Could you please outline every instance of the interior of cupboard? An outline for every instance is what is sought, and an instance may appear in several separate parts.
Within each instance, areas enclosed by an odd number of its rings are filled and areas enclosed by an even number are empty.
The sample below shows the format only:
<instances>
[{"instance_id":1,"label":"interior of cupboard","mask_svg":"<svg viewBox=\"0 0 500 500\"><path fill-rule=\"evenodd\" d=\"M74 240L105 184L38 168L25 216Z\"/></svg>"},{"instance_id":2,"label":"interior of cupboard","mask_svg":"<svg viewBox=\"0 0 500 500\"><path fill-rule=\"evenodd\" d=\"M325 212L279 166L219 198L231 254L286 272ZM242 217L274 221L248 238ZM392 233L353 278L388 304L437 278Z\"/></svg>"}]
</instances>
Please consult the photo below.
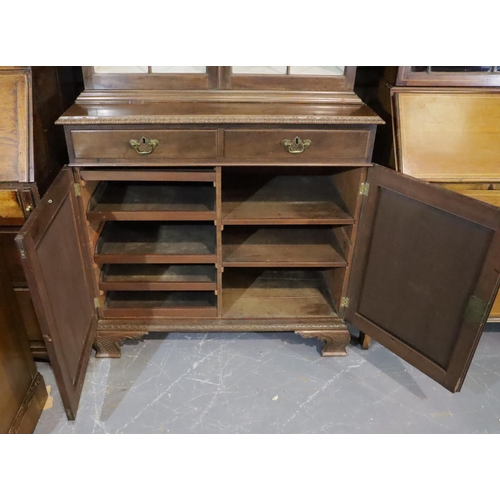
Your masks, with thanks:
<instances>
[{"instance_id":1,"label":"interior of cupboard","mask_svg":"<svg viewBox=\"0 0 500 500\"><path fill-rule=\"evenodd\" d=\"M238 224L354 224L353 210L346 203L336 184L336 179L341 172L326 168L316 168L292 167L285 169L255 167L250 169L225 169L222 178L222 220L225 225Z\"/></svg>"},{"instance_id":2,"label":"interior of cupboard","mask_svg":"<svg viewBox=\"0 0 500 500\"><path fill-rule=\"evenodd\" d=\"M333 269L296 268L292 269L261 268L239 269L230 268L225 270L223 274L222 299L222 317L245 319L255 318L320 317L336 317L337 314L329 284L332 274L339 270Z\"/></svg>"},{"instance_id":3,"label":"interior of cupboard","mask_svg":"<svg viewBox=\"0 0 500 500\"><path fill-rule=\"evenodd\" d=\"M363 169L332 167L219 167L215 168L123 169L80 169L79 175L101 298L101 318L135 317L172 317L273 318L297 316L297 306L304 317L335 317L339 310L349 259L358 203L359 184L363 179ZM206 220L199 214L210 214L210 219Z\"/></svg>"}]
</instances>

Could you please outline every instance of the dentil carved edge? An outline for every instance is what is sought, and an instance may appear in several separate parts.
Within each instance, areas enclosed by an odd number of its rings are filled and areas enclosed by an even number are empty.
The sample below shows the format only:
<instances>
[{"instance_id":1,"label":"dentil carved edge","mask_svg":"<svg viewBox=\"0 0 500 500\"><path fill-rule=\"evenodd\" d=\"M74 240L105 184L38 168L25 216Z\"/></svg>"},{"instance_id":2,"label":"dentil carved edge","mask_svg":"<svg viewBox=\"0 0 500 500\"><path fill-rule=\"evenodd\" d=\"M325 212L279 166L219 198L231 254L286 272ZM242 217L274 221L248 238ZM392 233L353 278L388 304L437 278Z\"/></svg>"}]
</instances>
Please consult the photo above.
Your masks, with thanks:
<instances>
[{"instance_id":1,"label":"dentil carved edge","mask_svg":"<svg viewBox=\"0 0 500 500\"><path fill-rule=\"evenodd\" d=\"M296 331L297 334L304 338L312 338L316 337L325 342L322 348L322 357L347 356L346 346L349 344L351 336L348 330L343 330L337 331L334 330L330 331Z\"/></svg>"}]
</instances>

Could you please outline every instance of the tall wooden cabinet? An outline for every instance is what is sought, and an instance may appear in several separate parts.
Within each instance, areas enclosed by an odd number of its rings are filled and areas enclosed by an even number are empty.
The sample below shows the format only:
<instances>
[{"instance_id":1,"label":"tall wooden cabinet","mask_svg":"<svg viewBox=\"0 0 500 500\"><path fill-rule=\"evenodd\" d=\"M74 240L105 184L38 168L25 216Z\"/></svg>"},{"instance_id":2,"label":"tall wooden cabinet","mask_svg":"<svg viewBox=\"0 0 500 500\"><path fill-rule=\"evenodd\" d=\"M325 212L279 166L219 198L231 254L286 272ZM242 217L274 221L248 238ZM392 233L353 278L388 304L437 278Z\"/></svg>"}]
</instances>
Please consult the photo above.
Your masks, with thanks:
<instances>
[{"instance_id":1,"label":"tall wooden cabinet","mask_svg":"<svg viewBox=\"0 0 500 500\"><path fill-rule=\"evenodd\" d=\"M47 354L21 263L21 257L15 243L14 238L39 201L39 195L45 192L68 158L63 133L54 123L62 111L67 108L81 90L81 69L73 67L64 68L48 67L0 67L0 385L2 398L0 404L0 432L33 432L47 395L45 386L33 360L33 356L44 358Z\"/></svg>"},{"instance_id":2,"label":"tall wooden cabinet","mask_svg":"<svg viewBox=\"0 0 500 500\"><path fill-rule=\"evenodd\" d=\"M399 171L500 207L500 66L452 67L415 66L411 67L362 68L358 75L358 91L366 102L377 110L386 122L377 138L374 154L374 160L390 165ZM500 298L496 299L490 314L489 321L500 322Z\"/></svg>"},{"instance_id":3,"label":"tall wooden cabinet","mask_svg":"<svg viewBox=\"0 0 500 500\"><path fill-rule=\"evenodd\" d=\"M376 127L384 122L353 93L354 67L199 67L142 67L85 67L85 90L57 122L65 131L70 159L16 238L40 324L69 418L74 418L93 342L99 357L119 357L123 339L144 337L149 332L283 331L321 339L323 356L344 356L349 339L348 321L452 391L460 390L499 283L500 210L371 163Z\"/></svg>"}]
</instances>

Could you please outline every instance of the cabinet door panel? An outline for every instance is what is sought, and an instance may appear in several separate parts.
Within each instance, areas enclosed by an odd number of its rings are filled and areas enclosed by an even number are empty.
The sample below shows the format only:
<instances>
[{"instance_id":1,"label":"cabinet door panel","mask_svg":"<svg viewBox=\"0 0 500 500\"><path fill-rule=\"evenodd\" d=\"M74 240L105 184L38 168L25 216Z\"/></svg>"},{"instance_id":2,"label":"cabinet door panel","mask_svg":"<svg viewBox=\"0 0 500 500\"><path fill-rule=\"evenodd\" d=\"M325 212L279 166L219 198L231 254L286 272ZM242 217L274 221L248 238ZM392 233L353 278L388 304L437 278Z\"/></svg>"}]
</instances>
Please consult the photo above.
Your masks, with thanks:
<instances>
[{"instance_id":1,"label":"cabinet door panel","mask_svg":"<svg viewBox=\"0 0 500 500\"><path fill-rule=\"evenodd\" d=\"M363 204L349 288L350 303L345 317L362 331L373 338L453 392L459 391L499 286L500 260L500 210L496 208L381 167L375 167L368 172L369 193Z\"/></svg>"},{"instance_id":2,"label":"cabinet door panel","mask_svg":"<svg viewBox=\"0 0 500 500\"><path fill-rule=\"evenodd\" d=\"M74 180L71 171L64 169L60 173L40 203L16 238L23 257L23 265L35 308L49 356L69 419L75 418L91 349L97 321L93 298L93 289L91 269L91 259L83 225L81 210L73 186Z\"/></svg>"}]
</instances>

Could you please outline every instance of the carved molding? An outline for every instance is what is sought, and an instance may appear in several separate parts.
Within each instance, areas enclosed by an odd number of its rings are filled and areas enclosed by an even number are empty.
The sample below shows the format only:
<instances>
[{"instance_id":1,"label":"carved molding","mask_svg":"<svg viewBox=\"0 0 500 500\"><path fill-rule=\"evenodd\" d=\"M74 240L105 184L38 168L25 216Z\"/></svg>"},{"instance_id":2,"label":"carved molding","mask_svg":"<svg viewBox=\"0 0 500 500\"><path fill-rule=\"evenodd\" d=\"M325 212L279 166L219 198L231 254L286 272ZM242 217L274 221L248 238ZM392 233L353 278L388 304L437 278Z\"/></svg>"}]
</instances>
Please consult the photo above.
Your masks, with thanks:
<instances>
[{"instance_id":1,"label":"carved molding","mask_svg":"<svg viewBox=\"0 0 500 500\"><path fill-rule=\"evenodd\" d=\"M313 338L315 337L325 342L322 348L322 357L347 356L346 346L349 344L351 336L348 330L343 331L332 331L328 332L324 331L296 331L297 334L304 338Z\"/></svg>"},{"instance_id":2,"label":"carved molding","mask_svg":"<svg viewBox=\"0 0 500 500\"><path fill-rule=\"evenodd\" d=\"M385 123L377 116L295 116L261 115L256 116L244 115L213 115L209 116L205 115L165 115L159 116L144 115L140 116L62 116L55 122L59 125L106 125L151 124L216 124L221 123L266 124L313 124L380 124Z\"/></svg>"},{"instance_id":3,"label":"carved molding","mask_svg":"<svg viewBox=\"0 0 500 500\"><path fill-rule=\"evenodd\" d=\"M126 339L135 340L141 340L148 332L144 332L130 333L124 333L117 336L109 337L111 336L103 336L97 335L94 340L94 347L96 350L96 358L121 358L121 346Z\"/></svg>"},{"instance_id":4,"label":"carved molding","mask_svg":"<svg viewBox=\"0 0 500 500\"><path fill-rule=\"evenodd\" d=\"M196 332L203 333L208 331L211 332L272 332L306 330L326 331L345 330L346 327L344 321L339 320L335 323L301 323L260 324L247 321L237 324L224 322L216 323L190 324L177 323L157 324L143 324L137 325L125 323L113 324L105 324L99 323L98 328L98 337L102 337L101 332L108 337L118 336L113 332L132 331L142 332L145 330L152 332L177 332L181 333L186 332Z\"/></svg>"}]
</instances>

